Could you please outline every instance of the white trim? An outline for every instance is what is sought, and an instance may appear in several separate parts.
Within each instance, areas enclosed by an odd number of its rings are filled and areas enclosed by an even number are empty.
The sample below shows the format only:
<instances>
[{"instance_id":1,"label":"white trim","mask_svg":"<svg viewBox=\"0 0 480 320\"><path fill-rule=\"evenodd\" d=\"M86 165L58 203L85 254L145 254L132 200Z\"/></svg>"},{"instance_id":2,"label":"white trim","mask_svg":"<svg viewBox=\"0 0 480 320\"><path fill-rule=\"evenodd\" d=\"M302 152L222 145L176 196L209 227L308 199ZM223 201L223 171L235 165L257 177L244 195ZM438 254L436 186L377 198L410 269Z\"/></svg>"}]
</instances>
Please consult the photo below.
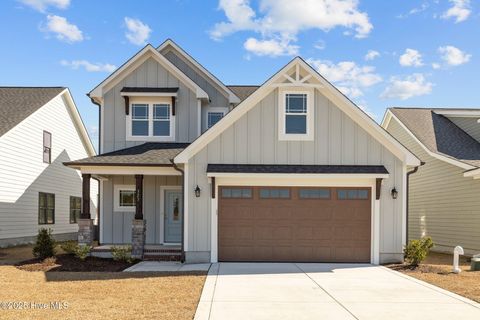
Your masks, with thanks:
<instances>
[{"instance_id":1,"label":"white trim","mask_svg":"<svg viewBox=\"0 0 480 320\"><path fill-rule=\"evenodd\" d=\"M476 169L464 172L463 176L466 177L473 177L475 179L479 179L480 177L480 168L478 168Z\"/></svg>"},{"instance_id":2,"label":"white trim","mask_svg":"<svg viewBox=\"0 0 480 320\"><path fill-rule=\"evenodd\" d=\"M189 203L190 187L188 177L189 179L188 167L188 163L185 163L183 167L184 173L184 185L183 183L184 188L183 201L184 201L183 206L184 204L183 211L183 218L184 228L183 232L184 240L184 252L188 251L189 246L188 243L189 237L188 230L188 226L189 218L188 220L189 212Z\"/></svg>"},{"instance_id":3,"label":"white trim","mask_svg":"<svg viewBox=\"0 0 480 320\"><path fill-rule=\"evenodd\" d=\"M165 191L170 190L176 191L181 190L182 186L161 186L160 189L160 219L158 227L159 227L160 232L159 237L160 237L159 242L162 244L169 245L173 245L177 243L165 243L165 226L166 228L165 219Z\"/></svg>"},{"instance_id":4,"label":"white trim","mask_svg":"<svg viewBox=\"0 0 480 320\"><path fill-rule=\"evenodd\" d=\"M271 179L303 179L307 181L309 180L322 179L337 179L341 180L362 179L373 179L380 178L385 179L389 178L389 174L364 174L360 173L354 174L304 174L278 173L228 173L208 172L206 177L229 178L248 178Z\"/></svg>"},{"instance_id":5,"label":"white trim","mask_svg":"<svg viewBox=\"0 0 480 320\"><path fill-rule=\"evenodd\" d=\"M310 141L314 140L314 135L315 103L315 96L313 90L305 90L305 88L293 87L295 88L283 88L279 89L278 98L278 139L281 141ZM306 126L306 134L287 134L285 126L286 122L286 94L305 94L307 99Z\"/></svg>"},{"instance_id":6,"label":"white trim","mask_svg":"<svg viewBox=\"0 0 480 320\"><path fill-rule=\"evenodd\" d=\"M100 134L98 142L99 146L99 154L103 154L104 144L105 138L104 140L105 134L104 135L105 129L105 124L104 126L105 120L104 122L105 116L105 110L103 100L100 102L96 101L101 104L100 105L99 107L100 109L100 118L101 116L100 123Z\"/></svg>"},{"instance_id":7,"label":"white trim","mask_svg":"<svg viewBox=\"0 0 480 320\"><path fill-rule=\"evenodd\" d=\"M162 43L157 49L160 52L168 46L170 45L172 47L186 59L203 73L224 91L228 94L229 102L232 103L239 103L240 99L225 85L217 78L200 64L192 57L172 40L168 39Z\"/></svg>"},{"instance_id":8,"label":"white trim","mask_svg":"<svg viewBox=\"0 0 480 320\"><path fill-rule=\"evenodd\" d=\"M129 92L121 92L120 94L121 96L138 97L177 97L177 93L175 92Z\"/></svg>"},{"instance_id":9,"label":"white trim","mask_svg":"<svg viewBox=\"0 0 480 320\"><path fill-rule=\"evenodd\" d=\"M398 118L390 111L392 110L387 110L384 116L382 123L382 127L386 130L392 118L396 120L399 125L403 128L416 143L420 145L425 152L432 157L456 166L467 170L477 168L475 167L455 159L433 152L428 149Z\"/></svg>"},{"instance_id":10,"label":"white trim","mask_svg":"<svg viewBox=\"0 0 480 320\"><path fill-rule=\"evenodd\" d=\"M196 94L197 98L209 99L208 94L173 64L161 54L151 45L149 43L122 66L116 70L109 76L92 90L89 94L90 97L102 100L103 98L103 94L116 85L130 73L129 70L130 68L134 69L151 57L155 59L160 64L170 72L174 74L177 78L192 90Z\"/></svg>"},{"instance_id":11,"label":"white trim","mask_svg":"<svg viewBox=\"0 0 480 320\"><path fill-rule=\"evenodd\" d=\"M445 115L449 117L472 117L476 118L480 117L480 110L445 110L435 109L433 110L436 114Z\"/></svg>"},{"instance_id":12,"label":"white trim","mask_svg":"<svg viewBox=\"0 0 480 320\"><path fill-rule=\"evenodd\" d=\"M104 188L103 184L104 180L100 178L99 185L99 201L98 205L99 213L99 218L100 220L98 224L99 226L99 235L100 243L103 244L104 240L104 230L103 232L104 224L104 214L103 205L104 201L103 196Z\"/></svg>"},{"instance_id":13,"label":"white trim","mask_svg":"<svg viewBox=\"0 0 480 320\"><path fill-rule=\"evenodd\" d=\"M119 195L120 191L124 190L125 191L134 191L136 190L135 185L114 185L114 199L113 212L135 212L136 207L135 205L130 207L128 207L120 206L119 201L120 200Z\"/></svg>"},{"instance_id":14,"label":"white trim","mask_svg":"<svg viewBox=\"0 0 480 320\"><path fill-rule=\"evenodd\" d=\"M407 209L408 205L407 198L408 189L407 180L407 167L403 165L402 170L402 190L399 191L401 199L402 199L402 247L406 247L406 241L407 237L406 233L408 220L407 222Z\"/></svg>"},{"instance_id":15,"label":"white trim","mask_svg":"<svg viewBox=\"0 0 480 320\"><path fill-rule=\"evenodd\" d=\"M218 204L219 194L218 190L219 186L267 186L271 185L296 187L301 186L336 187L369 187L371 190L371 251L371 264L379 264L380 250L380 200L375 200L376 188L376 179L352 179L348 180L330 179L305 179L274 178L270 179L260 178L255 179L249 178L222 178L216 178L216 196L211 203L211 235L210 233L211 243L210 251L211 257L211 263L218 263Z\"/></svg>"},{"instance_id":16,"label":"white trim","mask_svg":"<svg viewBox=\"0 0 480 320\"><path fill-rule=\"evenodd\" d=\"M235 108L231 111L215 126L210 130L208 130L175 157L175 163L185 163L198 152L235 122L252 108L274 89L270 85L278 81L281 76L297 64L309 72L313 78L320 82L325 88L320 91L324 95L364 129L368 133L374 137L392 153L408 165L418 166L421 162L417 157L401 144L352 102L321 76L309 65L300 58L296 57L290 62Z\"/></svg>"},{"instance_id":17,"label":"white trim","mask_svg":"<svg viewBox=\"0 0 480 320\"><path fill-rule=\"evenodd\" d=\"M209 113L222 113L222 119L228 112L228 108L218 107L208 107L206 110L204 123L205 129L206 130L207 130L211 127L208 126L208 117Z\"/></svg>"},{"instance_id":18,"label":"white trim","mask_svg":"<svg viewBox=\"0 0 480 320\"><path fill-rule=\"evenodd\" d=\"M82 174L109 175L133 175L137 174L150 175L157 175L178 176L181 174L171 166L165 167L143 166L102 166L80 165L73 165L72 168L79 169Z\"/></svg>"},{"instance_id":19,"label":"white trim","mask_svg":"<svg viewBox=\"0 0 480 320\"><path fill-rule=\"evenodd\" d=\"M197 137L201 135L202 131L201 122L202 124L202 108L201 101L199 98L197 101L197 110L198 114L197 121Z\"/></svg>"}]
</instances>

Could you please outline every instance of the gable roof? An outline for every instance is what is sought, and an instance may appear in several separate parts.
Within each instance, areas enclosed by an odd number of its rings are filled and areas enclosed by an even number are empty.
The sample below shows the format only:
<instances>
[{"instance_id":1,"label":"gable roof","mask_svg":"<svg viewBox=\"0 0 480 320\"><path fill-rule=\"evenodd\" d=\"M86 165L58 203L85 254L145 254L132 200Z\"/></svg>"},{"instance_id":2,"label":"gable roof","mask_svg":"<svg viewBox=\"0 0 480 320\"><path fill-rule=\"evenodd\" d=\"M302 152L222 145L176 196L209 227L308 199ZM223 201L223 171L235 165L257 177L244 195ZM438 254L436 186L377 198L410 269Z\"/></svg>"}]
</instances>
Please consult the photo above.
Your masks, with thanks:
<instances>
[{"instance_id":1,"label":"gable roof","mask_svg":"<svg viewBox=\"0 0 480 320\"><path fill-rule=\"evenodd\" d=\"M63 91L65 90L65 87L0 87L0 136L1 136L13 128Z\"/></svg>"},{"instance_id":2,"label":"gable roof","mask_svg":"<svg viewBox=\"0 0 480 320\"><path fill-rule=\"evenodd\" d=\"M240 100L241 101L245 100L247 98L261 86L255 85L227 85L228 88L235 93Z\"/></svg>"},{"instance_id":3,"label":"gable roof","mask_svg":"<svg viewBox=\"0 0 480 320\"><path fill-rule=\"evenodd\" d=\"M105 87L109 88L116 84L129 74L128 70L131 68L135 68L145 61L150 57L154 58L157 62L171 72L181 81L193 91L199 99L209 99L208 94L200 87L180 70L150 44L148 44L138 52L93 89L88 94L89 97L98 100L96 101L101 101L104 92L103 89Z\"/></svg>"},{"instance_id":4,"label":"gable roof","mask_svg":"<svg viewBox=\"0 0 480 320\"><path fill-rule=\"evenodd\" d=\"M156 49L160 52L169 46L173 47L180 54L188 61L198 69L225 92L228 96L230 103L239 103L241 100L236 94L215 76L204 67L190 55L171 39L167 39Z\"/></svg>"},{"instance_id":5,"label":"gable roof","mask_svg":"<svg viewBox=\"0 0 480 320\"><path fill-rule=\"evenodd\" d=\"M463 168L468 169L474 167L480 167L480 143L442 114L448 111L459 111L454 109L416 108L389 108L388 111L402 124L406 127L407 131L417 139L424 148L431 153L457 161L468 166L457 164ZM385 128L388 124L384 119Z\"/></svg>"},{"instance_id":6,"label":"gable roof","mask_svg":"<svg viewBox=\"0 0 480 320\"><path fill-rule=\"evenodd\" d=\"M417 157L394 138L385 130L322 76L300 57L296 57L263 84L247 98L243 101L235 108L224 116L221 120L195 140L192 144L175 157L175 162L182 163L186 163L193 156L252 108L268 94L277 87L286 85L284 78L293 80L295 84L300 86L320 88L320 92L324 95L365 130L407 165L414 166L420 165L420 161ZM293 79L286 73L295 68L297 76L296 80ZM308 73L303 79L299 79L300 67L304 71ZM309 78L309 82L304 80Z\"/></svg>"}]
</instances>

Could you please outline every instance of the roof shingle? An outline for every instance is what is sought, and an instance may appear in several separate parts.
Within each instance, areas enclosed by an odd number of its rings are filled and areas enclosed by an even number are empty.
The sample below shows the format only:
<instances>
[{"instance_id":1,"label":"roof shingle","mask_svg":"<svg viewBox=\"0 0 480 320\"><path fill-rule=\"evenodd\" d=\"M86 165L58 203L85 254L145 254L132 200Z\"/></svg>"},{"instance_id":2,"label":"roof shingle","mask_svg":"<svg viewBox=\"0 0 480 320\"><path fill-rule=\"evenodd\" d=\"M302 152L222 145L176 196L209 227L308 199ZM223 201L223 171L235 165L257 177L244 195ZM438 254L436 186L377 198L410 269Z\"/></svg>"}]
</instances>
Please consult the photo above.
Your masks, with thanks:
<instances>
[{"instance_id":1,"label":"roof shingle","mask_svg":"<svg viewBox=\"0 0 480 320\"><path fill-rule=\"evenodd\" d=\"M249 97L249 96L259 88L259 86L251 85L228 85L227 87L242 101Z\"/></svg>"}]
</instances>

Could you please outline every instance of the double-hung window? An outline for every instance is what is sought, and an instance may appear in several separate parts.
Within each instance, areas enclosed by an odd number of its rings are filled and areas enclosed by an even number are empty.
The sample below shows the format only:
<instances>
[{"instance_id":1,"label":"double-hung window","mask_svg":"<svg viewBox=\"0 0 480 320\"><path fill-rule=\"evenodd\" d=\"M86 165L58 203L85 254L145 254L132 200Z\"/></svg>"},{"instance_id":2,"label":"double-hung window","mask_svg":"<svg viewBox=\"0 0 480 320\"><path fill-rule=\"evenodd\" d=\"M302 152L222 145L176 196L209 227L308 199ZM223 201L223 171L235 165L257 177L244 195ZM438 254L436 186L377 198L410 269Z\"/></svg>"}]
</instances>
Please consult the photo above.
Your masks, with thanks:
<instances>
[{"instance_id":1,"label":"double-hung window","mask_svg":"<svg viewBox=\"0 0 480 320\"><path fill-rule=\"evenodd\" d=\"M54 224L55 222L55 194L40 192L39 191L39 195L38 218L38 223L41 224Z\"/></svg>"},{"instance_id":2,"label":"double-hung window","mask_svg":"<svg viewBox=\"0 0 480 320\"><path fill-rule=\"evenodd\" d=\"M131 125L132 136L149 136L149 104L132 104L132 127Z\"/></svg>"},{"instance_id":3,"label":"double-hung window","mask_svg":"<svg viewBox=\"0 0 480 320\"><path fill-rule=\"evenodd\" d=\"M127 140L140 141L174 141L174 124L175 118L172 113L172 106L170 102L159 101L147 102L135 102L130 105L131 114L127 119Z\"/></svg>"},{"instance_id":4,"label":"double-hung window","mask_svg":"<svg viewBox=\"0 0 480 320\"><path fill-rule=\"evenodd\" d=\"M52 137L51 133L47 132L48 131L43 131L43 162L46 163L50 164L51 162L51 153L52 141Z\"/></svg>"},{"instance_id":5,"label":"double-hung window","mask_svg":"<svg viewBox=\"0 0 480 320\"><path fill-rule=\"evenodd\" d=\"M279 113L280 116L279 135L280 140L313 140L313 134L314 118L313 111L313 94L308 91L293 91L281 91L280 97L281 101L280 106L281 109Z\"/></svg>"},{"instance_id":6,"label":"double-hung window","mask_svg":"<svg viewBox=\"0 0 480 320\"><path fill-rule=\"evenodd\" d=\"M77 222L80 217L82 197L70 196L70 223L72 224L77 223Z\"/></svg>"},{"instance_id":7,"label":"double-hung window","mask_svg":"<svg viewBox=\"0 0 480 320\"><path fill-rule=\"evenodd\" d=\"M166 104L153 104L153 136L170 136L170 105Z\"/></svg>"},{"instance_id":8,"label":"double-hung window","mask_svg":"<svg viewBox=\"0 0 480 320\"><path fill-rule=\"evenodd\" d=\"M208 112L207 115L207 128L210 128L223 118L224 114L224 112Z\"/></svg>"}]
</instances>

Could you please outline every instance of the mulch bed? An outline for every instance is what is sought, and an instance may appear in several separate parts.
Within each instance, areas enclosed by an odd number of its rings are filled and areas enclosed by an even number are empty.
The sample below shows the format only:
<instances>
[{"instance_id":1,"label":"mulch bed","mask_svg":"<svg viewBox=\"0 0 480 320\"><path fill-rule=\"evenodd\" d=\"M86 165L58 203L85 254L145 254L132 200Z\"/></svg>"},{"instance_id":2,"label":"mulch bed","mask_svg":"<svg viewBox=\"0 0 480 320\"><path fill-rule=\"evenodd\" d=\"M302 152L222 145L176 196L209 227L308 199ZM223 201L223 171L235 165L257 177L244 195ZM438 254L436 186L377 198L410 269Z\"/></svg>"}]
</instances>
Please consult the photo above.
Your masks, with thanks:
<instances>
[{"instance_id":1,"label":"mulch bed","mask_svg":"<svg viewBox=\"0 0 480 320\"><path fill-rule=\"evenodd\" d=\"M42 261L39 259L32 259L21 262L16 265L18 269L26 271L60 272L120 272L129 267L137 263L139 261L135 261L131 263L96 257L88 257L83 261L77 258L73 255L66 254L62 254L52 258L46 259Z\"/></svg>"},{"instance_id":2,"label":"mulch bed","mask_svg":"<svg viewBox=\"0 0 480 320\"><path fill-rule=\"evenodd\" d=\"M454 272L448 272L443 268L438 267L434 265L427 265L421 264L415 268L407 264L390 264L385 266L393 270L410 274L413 273L434 273L440 275L446 275Z\"/></svg>"}]
</instances>

